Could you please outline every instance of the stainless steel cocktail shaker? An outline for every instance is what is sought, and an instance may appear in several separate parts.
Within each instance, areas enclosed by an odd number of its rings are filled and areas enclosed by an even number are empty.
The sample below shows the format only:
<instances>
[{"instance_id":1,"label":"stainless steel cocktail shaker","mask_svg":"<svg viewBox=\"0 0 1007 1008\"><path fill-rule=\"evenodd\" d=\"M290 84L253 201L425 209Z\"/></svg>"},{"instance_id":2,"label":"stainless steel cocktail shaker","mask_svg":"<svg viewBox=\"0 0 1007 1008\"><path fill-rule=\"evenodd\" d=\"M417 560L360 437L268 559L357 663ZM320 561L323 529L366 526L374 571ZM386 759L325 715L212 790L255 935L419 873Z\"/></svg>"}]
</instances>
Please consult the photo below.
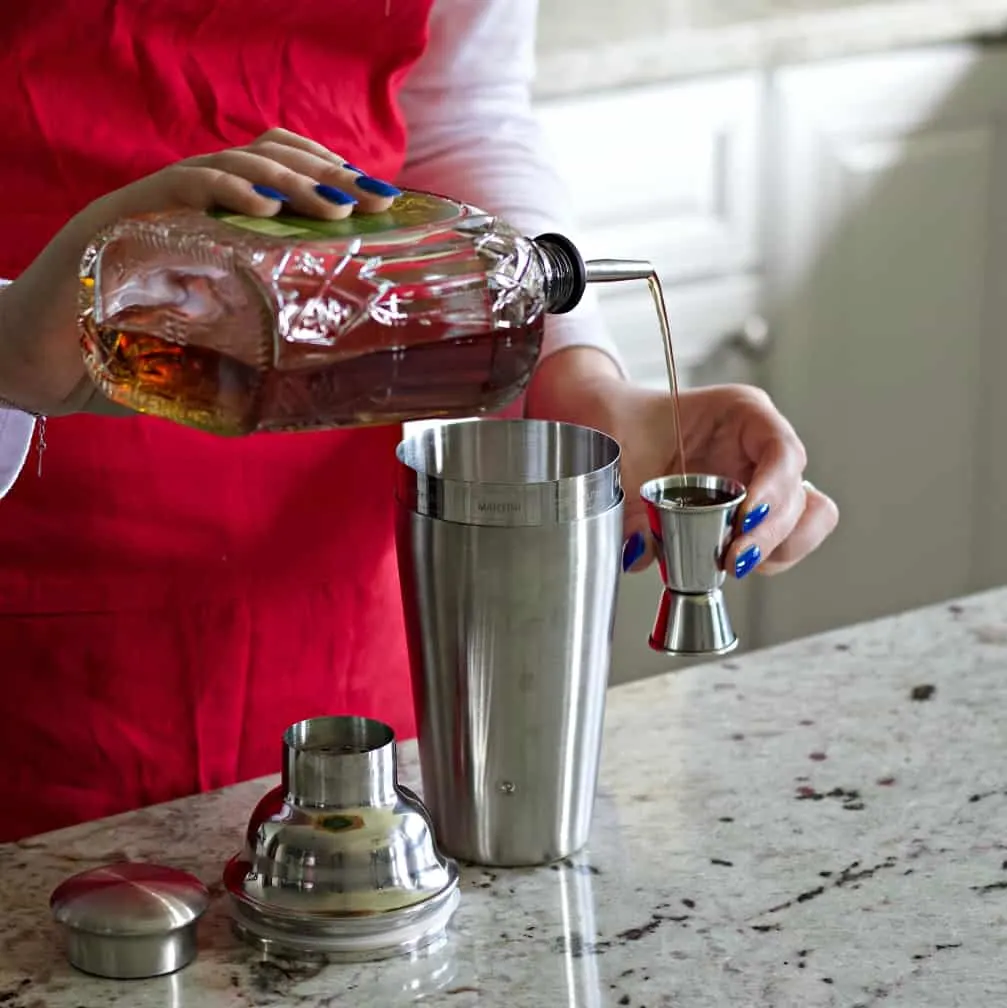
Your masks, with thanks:
<instances>
[{"instance_id":1,"label":"stainless steel cocktail shaker","mask_svg":"<svg viewBox=\"0 0 1007 1008\"><path fill-rule=\"evenodd\" d=\"M595 430L545 421L479 420L444 425L408 438L399 445L398 549L413 675L424 796L440 847L450 856L485 865L534 865L564 857L586 844L594 804L622 544L623 512L618 443Z\"/></svg>"}]
</instances>

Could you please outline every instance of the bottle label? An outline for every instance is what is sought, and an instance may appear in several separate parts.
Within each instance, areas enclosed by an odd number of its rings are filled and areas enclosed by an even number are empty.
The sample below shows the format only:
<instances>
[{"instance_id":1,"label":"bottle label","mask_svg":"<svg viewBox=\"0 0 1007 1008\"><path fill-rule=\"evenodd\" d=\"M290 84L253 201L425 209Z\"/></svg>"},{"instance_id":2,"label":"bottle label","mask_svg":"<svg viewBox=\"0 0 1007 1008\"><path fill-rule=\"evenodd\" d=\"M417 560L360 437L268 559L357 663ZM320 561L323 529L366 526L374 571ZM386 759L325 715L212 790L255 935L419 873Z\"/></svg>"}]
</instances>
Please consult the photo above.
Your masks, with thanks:
<instances>
[{"instance_id":1,"label":"bottle label","mask_svg":"<svg viewBox=\"0 0 1007 1008\"><path fill-rule=\"evenodd\" d=\"M371 214L356 212L341 220L329 221L283 213L267 218L255 217L223 211L210 211L211 215L222 222L247 231L272 237L293 239L350 238L373 234L379 234L444 224L467 215L467 209L458 203L425 193L407 191L400 196L387 211Z\"/></svg>"}]
</instances>

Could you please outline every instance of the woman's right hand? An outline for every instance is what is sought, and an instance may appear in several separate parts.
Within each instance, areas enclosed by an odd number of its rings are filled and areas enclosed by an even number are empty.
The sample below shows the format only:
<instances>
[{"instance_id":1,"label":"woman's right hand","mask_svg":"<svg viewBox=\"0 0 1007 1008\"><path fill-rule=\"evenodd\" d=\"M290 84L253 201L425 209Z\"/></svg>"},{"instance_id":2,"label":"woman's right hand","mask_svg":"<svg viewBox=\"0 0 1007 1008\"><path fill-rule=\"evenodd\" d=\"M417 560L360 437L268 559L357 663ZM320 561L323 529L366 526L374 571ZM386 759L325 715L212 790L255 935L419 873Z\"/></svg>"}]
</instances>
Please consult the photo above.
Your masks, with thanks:
<instances>
[{"instance_id":1,"label":"woman's right hand","mask_svg":"<svg viewBox=\"0 0 1007 1008\"><path fill-rule=\"evenodd\" d=\"M387 209L398 192L392 185L364 174L319 144L286 130L274 128L247 146L187 159L96 200L68 222L16 282L0 291L0 397L30 412L51 416L80 412L120 412L103 398L85 373L77 328L78 273L81 256L96 233L124 216L175 209L222 209L257 217L270 217L285 209L297 214L334 221L358 210L372 213Z\"/></svg>"}]
</instances>

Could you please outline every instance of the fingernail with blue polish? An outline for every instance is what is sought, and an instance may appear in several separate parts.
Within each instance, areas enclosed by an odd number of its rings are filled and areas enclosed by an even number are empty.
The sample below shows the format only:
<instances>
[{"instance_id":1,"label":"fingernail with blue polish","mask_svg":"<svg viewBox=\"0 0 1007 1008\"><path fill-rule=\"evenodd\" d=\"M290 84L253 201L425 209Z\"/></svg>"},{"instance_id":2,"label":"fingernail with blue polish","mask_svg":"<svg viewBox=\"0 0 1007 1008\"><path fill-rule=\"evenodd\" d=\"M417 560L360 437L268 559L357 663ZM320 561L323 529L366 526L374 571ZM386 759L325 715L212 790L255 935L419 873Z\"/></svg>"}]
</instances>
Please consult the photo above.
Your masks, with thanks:
<instances>
[{"instance_id":1,"label":"fingernail with blue polish","mask_svg":"<svg viewBox=\"0 0 1007 1008\"><path fill-rule=\"evenodd\" d=\"M315 190L317 194L328 201L337 205L345 205L354 204L358 202L355 198L342 190L324 183L320 183L315 186Z\"/></svg>"},{"instance_id":2,"label":"fingernail with blue polish","mask_svg":"<svg viewBox=\"0 0 1007 1008\"><path fill-rule=\"evenodd\" d=\"M266 185L254 184L252 187L254 192L268 199L275 200L279 202L287 202L287 197L282 193Z\"/></svg>"},{"instance_id":3,"label":"fingernail with blue polish","mask_svg":"<svg viewBox=\"0 0 1007 1008\"><path fill-rule=\"evenodd\" d=\"M740 554L735 563L735 577L740 580L756 568L761 560L761 551L758 545L753 544Z\"/></svg>"},{"instance_id":4,"label":"fingernail with blue polish","mask_svg":"<svg viewBox=\"0 0 1007 1008\"><path fill-rule=\"evenodd\" d=\"M742 533L749 533L759 526L769 514L770 508L768 504L762 503L747 513L743 519L742 528Z\"/></svg>"},{"instance_id":5,"label":"fingernail with blue polish","mask_svg":"<svg viewBox=\"0 0 1007 1008\"><path fill-rule=\"evenodd\" d=\"M359 168L348 162L344 162L342 166L343 169L360 174L363 174L363 170Z\"/></svg>"},{"instance_id":6,"label":"fingernail with blue polish","mask_svg":"<svg viewBox=\"0 0 1007 1008\"><path fill-rule=\"evenodd\" d=\"M396 197L401 195L401 191L394 186L384 181L370 177L371 176L361 175L354 181L358 188L368 193L382 197Z\"/></svg>"},{"instance_id":7,"label":"fingernail with blue polish","mask_svg":"<svg viewBox=\"0 0 1007 1008\"><path fill-rule=\"evenodd\" d=\"M622 567L624 572L628 572L644 553L646 548L646 542L643 534L639 532L635 532L624 544L622 559Z\"/></svg>"}]
</instances>

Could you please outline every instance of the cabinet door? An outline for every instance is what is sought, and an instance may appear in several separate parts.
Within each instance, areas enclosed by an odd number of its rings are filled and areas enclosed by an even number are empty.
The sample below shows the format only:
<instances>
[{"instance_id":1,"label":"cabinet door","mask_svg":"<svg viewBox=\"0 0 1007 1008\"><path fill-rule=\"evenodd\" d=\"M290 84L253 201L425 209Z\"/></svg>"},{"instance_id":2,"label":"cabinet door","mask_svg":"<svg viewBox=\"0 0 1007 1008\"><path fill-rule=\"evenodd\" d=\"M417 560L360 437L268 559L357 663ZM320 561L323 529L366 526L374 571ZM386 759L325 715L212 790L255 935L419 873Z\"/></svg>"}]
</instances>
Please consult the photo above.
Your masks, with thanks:
<instances>
[{"instance_id":1,"label":"cabinet door","mask_svg":"<svg viewBox=\"0 0 1007 1008\"><path fill-rule=\"evenodd\" d=\"M538 110L546 140L560 172L570 189L585 256L650 258L669 284L755 269L758 263L758 190L761 81L754 72L688 83L677 83L541 103Z\"/></svg>"},{"instance_id":2,"label":"cabinet door","mask_svg":"<svg viewBox=\"0 0 1007 1008\"><path fill-rule=\"evenodd\" d=\"M1003 334L1003 286L1007 185L1003 117L1007 110L1007 58L1002 51L951 47L784 70L772 82L772 191L767 271L774 342L767 379L771 393L804 437L810 454L809 476L837 498L842 514L839 531L823 550L787 576L771 580L760 597L760 629L766 643L947 598L1007 577L1007 538L1001 532L1007 499L1007 453L996 447L1007 434L1007 418L998 387L1007 376Z\"/></svg>"}]
</instances>

